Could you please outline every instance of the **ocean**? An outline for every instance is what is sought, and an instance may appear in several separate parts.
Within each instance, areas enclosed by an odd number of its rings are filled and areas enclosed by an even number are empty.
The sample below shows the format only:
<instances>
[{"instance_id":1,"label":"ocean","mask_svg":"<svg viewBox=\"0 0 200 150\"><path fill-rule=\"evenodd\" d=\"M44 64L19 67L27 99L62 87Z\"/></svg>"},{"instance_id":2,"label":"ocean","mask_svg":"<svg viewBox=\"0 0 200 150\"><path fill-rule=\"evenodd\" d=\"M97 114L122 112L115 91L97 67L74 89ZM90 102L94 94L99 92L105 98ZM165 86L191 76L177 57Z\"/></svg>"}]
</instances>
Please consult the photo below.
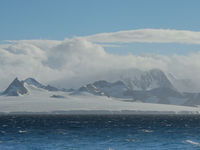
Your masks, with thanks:
<instances>
[{"instance_id":1,"label":"ocean","mask_svg":"<svg viewBox=\"0 0 200 150\"><path fill-rule=\"evenodd\" d=\"M0 118L0 150L169 150L175 150L179 149L183 150L200 149L200 115L2 115Z\"/></svg>"}]
</instances>

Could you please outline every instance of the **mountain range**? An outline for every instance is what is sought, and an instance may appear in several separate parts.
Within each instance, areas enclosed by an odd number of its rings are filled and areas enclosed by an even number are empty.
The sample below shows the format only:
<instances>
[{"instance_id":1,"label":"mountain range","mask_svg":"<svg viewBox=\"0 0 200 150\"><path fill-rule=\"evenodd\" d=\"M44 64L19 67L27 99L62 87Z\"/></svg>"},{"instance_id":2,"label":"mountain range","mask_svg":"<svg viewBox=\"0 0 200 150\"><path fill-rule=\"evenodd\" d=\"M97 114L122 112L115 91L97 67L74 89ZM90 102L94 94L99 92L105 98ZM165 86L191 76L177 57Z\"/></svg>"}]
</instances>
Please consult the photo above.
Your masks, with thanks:
<instances>
[{"instance_id":1,"label":"mountain range","mask_svg":"<svg viewBox=\"0 0 200 150\"><path fill-rule=\"evenodd\" d=\"M200 93L188 92L183 92L177 88L177 83L175 79L172 75L167 75L162 71L158 69L153 69L148 71L140 71L134 75L130 77L124 76L118 80L114 82L109 82L105 80L101 80L90 83L79 88L74 90L72 89L60 89L53 86L48 85L44 85L39 82L33 78L28 78L21 81L17 78L12 82L4 92L2 92L2 96L11 96L30 95L34 90L38 90L42 93L49 92L53 91L58 93L51 96L53 98L66 98L59 94L59 92L67 92L71 95L78 95L86 93L89 93L93 95L111 97L119 99L123 101L136 102L150 103L167 104L178 105L195 106L200 104ZM179 81L178 81L181 86L180 79Z\"/></svg>"}]
</instances>

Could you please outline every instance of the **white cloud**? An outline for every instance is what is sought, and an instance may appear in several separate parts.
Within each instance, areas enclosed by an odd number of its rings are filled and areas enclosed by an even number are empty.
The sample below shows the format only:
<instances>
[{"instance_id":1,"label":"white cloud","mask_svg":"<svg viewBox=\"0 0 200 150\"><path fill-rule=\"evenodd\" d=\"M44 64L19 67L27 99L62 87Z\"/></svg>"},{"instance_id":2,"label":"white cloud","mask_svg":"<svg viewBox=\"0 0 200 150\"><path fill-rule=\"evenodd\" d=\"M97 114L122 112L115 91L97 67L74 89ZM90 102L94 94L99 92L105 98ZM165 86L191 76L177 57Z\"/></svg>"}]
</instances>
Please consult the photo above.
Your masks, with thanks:
<instances>
[{"instance_id":1,"label":"white cloud","mask_svg":"<svg viewBox=\"0 0 200 150\"><path fill-rule=\"evenodd\" d=\"M183 78L190 78L200 83L200 77L198 76L200 73L200 54L199 52L187 55L175 55L171 56L159 55L145 55L139 56L131 54L125 56L121 56L107 53L101 44L96 44L91 41L91 36L89 37L81 37L69 39L62 41L32 40L14 41L9 44L0 46L0 89L6 88L6 87L16 76L22 79L29 77L33 77L45 83L52 83L60 87L77 87L90 81L90 82L101 79L115 80L120 75L119 72L128 72L135 68L146 70L154 68L158 68L174 74L178 77ZM110 39L110 42L117 42L117 40ZM152 39L147 36L146 41ZM160 37L166 37L165 33L164 35L160 35ZM93 41L98 42L94 37ZM159 41L165 40L163 38ZM156 41L155 39L151 41ZM165 41L170 41L169 39Z\"/></svg>"},{"instance_id":2,"label":"white cloud","mask_svg":"<svg viewBox=\"0 0 200 150\"><path fill-rule=\"evenodd\" d=\"M122 31L107 33L102 33L89 36L86 37L89 41L93 42L108 43L133 43L137 42L148 43L179 43L196 44L200 44L200 32L191 31L185 30L180 30L160 29L139 29L137 30L132 30Z\"/></svg>"}]
</instances>

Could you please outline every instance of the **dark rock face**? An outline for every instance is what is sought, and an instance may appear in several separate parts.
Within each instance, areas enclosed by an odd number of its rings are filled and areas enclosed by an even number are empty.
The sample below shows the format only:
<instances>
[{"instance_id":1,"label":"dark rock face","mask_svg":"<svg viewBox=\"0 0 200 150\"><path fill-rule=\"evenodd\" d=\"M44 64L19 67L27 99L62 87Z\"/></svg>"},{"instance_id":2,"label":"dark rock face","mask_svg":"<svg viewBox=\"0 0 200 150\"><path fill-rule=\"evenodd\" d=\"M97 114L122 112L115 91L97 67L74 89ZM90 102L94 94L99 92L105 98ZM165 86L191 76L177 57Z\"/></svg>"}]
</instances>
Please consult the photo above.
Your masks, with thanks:
<instances>
[{"instance_id":1,"label":"dark rock face","mask_svg":"<svg viewBox=\"0 0 200 150\"><path fill-rule=\"evenodd\" d=\"M46 86L43 87L43 88L49 91L59 91L59 89L55 87L48 85Z\"/></svg>"},{"instance_id":2,"label":"dark rock face","mask_svg":"<svg viewBox=\"0 0 200 150\"><path fill-rule=\"evenodd\" d=\"M18 78L15 78L14 80L3 93L3 95L11 96L15 96L24 95L28 93L28 91L25 87L24 85L24 81L19 81Z\"/></svg>"},{"instance_id":3,"label":"dark rock face","mask_svg":"<svg viewBox=\"0 0 200 150\"><path fill-rule=\"evenodd\" d=\"M107 96L104 92L97 88L92 84L88 84L88 85L80 87L78 91L82 92L86 92L96 95L103 96Z\"/></svg>"},{"instance_id":4,"label":"dark rock face","mask_svg":"<svg viewBox=\"0 0 200 150\"><path fill-rule=\"evenodd\" d=\"M52 95L51 98L65 98L65 96L59 95Z\"/></svg>"}]
</instances>

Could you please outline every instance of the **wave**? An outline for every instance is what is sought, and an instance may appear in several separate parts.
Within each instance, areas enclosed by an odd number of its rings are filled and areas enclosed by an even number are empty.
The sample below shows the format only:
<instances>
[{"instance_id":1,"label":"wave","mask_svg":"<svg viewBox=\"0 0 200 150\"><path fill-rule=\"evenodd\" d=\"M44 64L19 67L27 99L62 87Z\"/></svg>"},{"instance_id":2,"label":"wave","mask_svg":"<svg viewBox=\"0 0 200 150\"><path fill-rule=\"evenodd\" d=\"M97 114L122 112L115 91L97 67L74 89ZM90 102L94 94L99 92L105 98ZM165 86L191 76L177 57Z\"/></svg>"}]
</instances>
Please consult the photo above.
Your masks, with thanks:
<instances>
[{"instance_id":1,"label":"wave","mask_svg":"<svg viewBox=\"0 0 200 150\"><path fill-rule=\"evenodd\" d=\"M24 130L20 130L17 132L22 133L26 133L28 131Z\"/></svg>"},{"instance_id":2,"label":"wave","mask_svg":"<svg viewBox=\"0 0 200 150\"><path fill-rule=\"evenodd\" d=\"M192 141L193 140L186 140L186 142L193 145L200 146L200 143Z\"/></svg>"},{"instance_id":3,"label":"wave","mask_svg":"<svg viewBox=\"0 0 200 150\"><path fill-rule=\"evenodd\" d=\"M140 131L148 133L152 133L154 131L152 130L143 129Z\"/></svg>"}]
</instances>

